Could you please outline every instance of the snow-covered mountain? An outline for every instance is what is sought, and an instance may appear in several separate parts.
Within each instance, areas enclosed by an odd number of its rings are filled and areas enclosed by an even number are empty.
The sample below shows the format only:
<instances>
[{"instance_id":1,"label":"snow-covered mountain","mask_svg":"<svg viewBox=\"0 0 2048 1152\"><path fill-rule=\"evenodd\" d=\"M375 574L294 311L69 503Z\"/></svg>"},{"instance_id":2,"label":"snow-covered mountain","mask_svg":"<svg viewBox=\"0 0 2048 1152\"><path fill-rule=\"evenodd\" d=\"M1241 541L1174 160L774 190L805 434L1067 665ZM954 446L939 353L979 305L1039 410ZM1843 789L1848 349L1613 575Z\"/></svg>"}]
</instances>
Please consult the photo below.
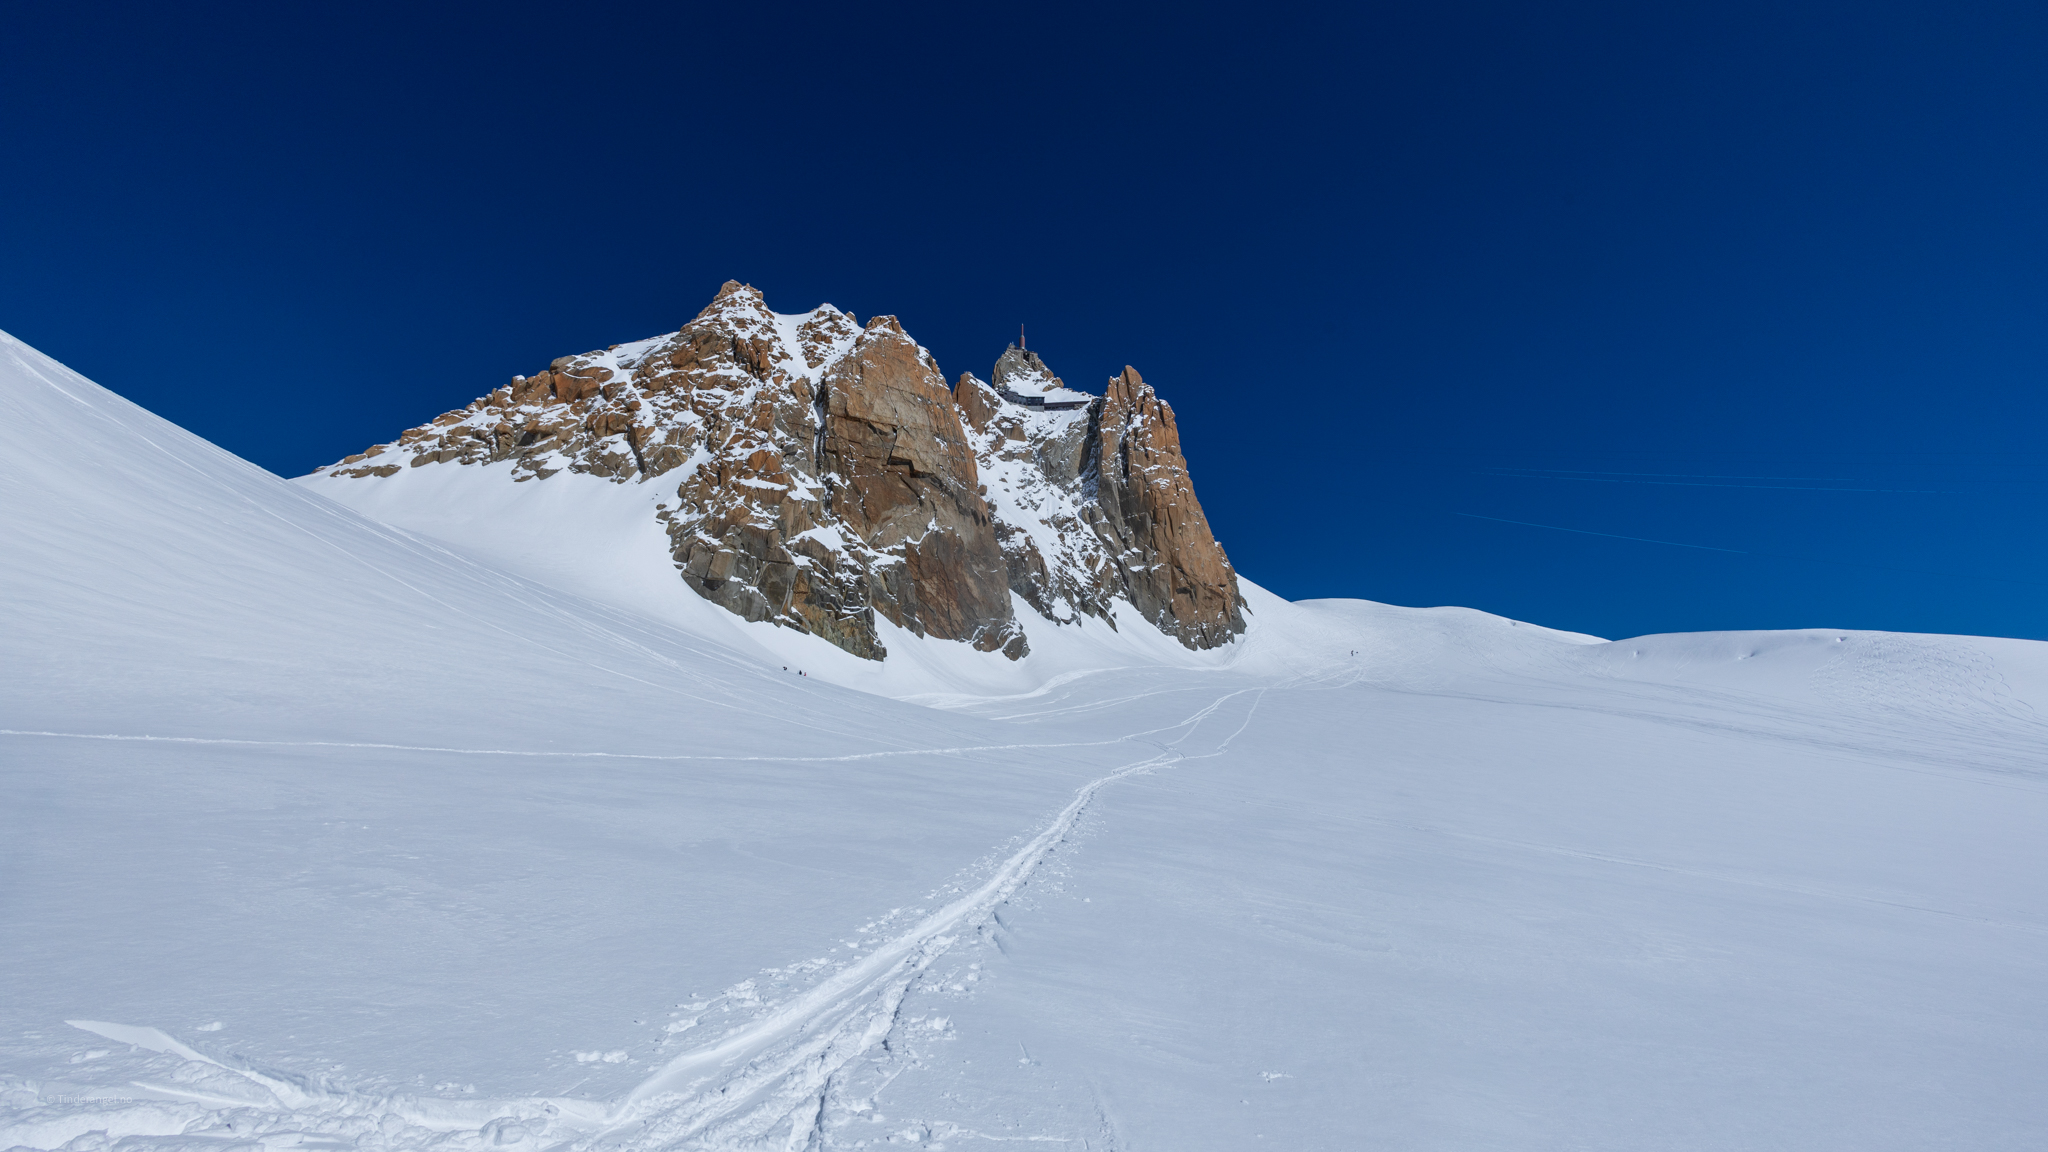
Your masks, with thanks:
<instances>
[{"instance_id":1,"label":"snow-covered mountain","mask_svg":"<svg viewBox=\"0 0 2048 1152\"><path fill-rule=\"evenodd\" d=\"M675 333L558 359L550 366L307 478L326 494L402 525L441 515L449 498L468 510L496 506L490 496L437 493L429 505L405 512L411 469L476 467L468 492L570 474L608 479L616 489L578 502L626 507L665 526L665 553L686 587L748 621L766 621L820 637L857 657L885 659L877 617L914 635L956 640L1018 660L1030 646L1010 593L1016 592L1047 627L1146 622L1194 649L1214 648L1243 632L1242 596L1195 496L1170 407L1128 367L1100 397L1065 389L1035 355L1012 346L995 367L1000 393L968 374L949 392L934 358L887 315L864 324L826 304L802 314L774 314L754 288L728 281L702 313ZM523 508L500 532L548 532Z\"/></svg>"},{"instance_id":2,"label":"snow-covered mountain","mask_svg":"<svg viewBox=\"0 0 2048 1152\"><path fill-rule=\"evenodd\" d=\"M2039 962L2048 933L2048 644L1816 629L1596 640L1462 609L1282 601L1241 580L1243 632L1211 648L1092 613L1139 611L1129 583L1090 584L1084 508L1059 453L1067 412L997 409L973 387L957 402L990 508L1017 508L995 545L1032 650L1016 660L876 616L882 663L677 588L671 492L568 469L596 445L569 435L552 479L518 463L409 467L386 480L274 478L0 335L0 532L0 1149L143 1150L963 1149L1023 1142L1077 1149L2034 1149L2047 1122L2048 991ZM1077 624L1052 626L1014 582L1021 534L1046 564L1038 597ZM991 383L1025 396L1021 353ZM368 492L359 513L325 492Z\"/></svg>"}]
</instances>

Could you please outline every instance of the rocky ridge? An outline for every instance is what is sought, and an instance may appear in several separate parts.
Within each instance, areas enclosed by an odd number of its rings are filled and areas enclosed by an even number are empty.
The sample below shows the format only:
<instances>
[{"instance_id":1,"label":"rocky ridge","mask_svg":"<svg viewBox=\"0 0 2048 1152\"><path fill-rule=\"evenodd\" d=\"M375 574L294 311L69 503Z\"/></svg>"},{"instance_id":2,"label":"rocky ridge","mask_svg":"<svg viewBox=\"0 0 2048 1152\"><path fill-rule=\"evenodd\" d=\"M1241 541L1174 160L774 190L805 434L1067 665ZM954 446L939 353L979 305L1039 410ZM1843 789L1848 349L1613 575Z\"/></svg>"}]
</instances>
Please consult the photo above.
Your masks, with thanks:
<instances>
[{"instance_id":1,"label":"rocky ridge","mask_svg":"<svg viewBox=\"0 0 2048 1152\"><path fill-rule=\"evenodd\" d=\"M1048 622L1079 627L1087 617L1116 628L1118 602L1192 649L1218 647L1245 629L1236 578L1195 497L1170 407L1129 367L1092 399L1067 389L1033 353L1012 346L995 364L993 387L968 373L949 391L934 359L888 315L861 324L828 304L798 315L775 314L752 287L728 282L699 316L672 333L567 358L320 472L375 482L410 467L506 464L512 482L544 481L566 470L625 484L676 481L675 502L656 505L680 579L690 589L740 616L813 633L860 657L883 659L876 615L914 632L1020 658L1029 644L1012 608L1013 591ZM1003 399L1002 391L1071 400L1081 406L1050 412Z\"/></svg>"}]
</instances>

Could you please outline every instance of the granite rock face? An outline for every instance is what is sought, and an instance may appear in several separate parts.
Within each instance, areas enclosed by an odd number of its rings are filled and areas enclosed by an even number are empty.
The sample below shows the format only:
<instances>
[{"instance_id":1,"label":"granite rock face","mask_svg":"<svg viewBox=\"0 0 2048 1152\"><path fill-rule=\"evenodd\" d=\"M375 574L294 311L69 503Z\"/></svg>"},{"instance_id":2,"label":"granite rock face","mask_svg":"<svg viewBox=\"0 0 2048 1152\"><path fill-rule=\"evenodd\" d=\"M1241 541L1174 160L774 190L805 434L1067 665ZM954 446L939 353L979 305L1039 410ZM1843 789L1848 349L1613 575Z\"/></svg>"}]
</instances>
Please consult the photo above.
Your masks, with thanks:
<instances>
[{"instance_id":1,"label":"granite rock face","mask_svg":"<svg viewBox=\"0 0 2048 1152\"><path fill-rule=\"evenodd\" d=\"M978 649L1023 652L1022 633L1014 623L993 522L979 489L978 465L967 444L958 410L931 355L907 336L893 316L875 317L824 376L819 468L827 479L830 504L842 528L871 549L903 559L900 566L884 568L871 592L876 609L896 623L921 633L972 641Z\"/></svg>"},{"instance_id":2,"label":"granite rock face","mask_svg":"<svg viewBox=\"0 0 2048 1152\"><path fill-rule=\"evenodd\" d=\"M1092 616L1115 628L1117 603L1125 600L1142 618L1194 650L1216 647L1244 632L1243 603L1234 572L1195 497L1171 408L1129 367L1083 410L1043 410L1005 401L1007 395L1071 394L1036 356L1012 346L995 367L996 386L966 374L955 388L956 402L967 417L990 493L1011 588L1043 617L1064 624Z\"/></svg>"},{"instance_id":3,"label":"granite rock face","mask_svg":"<svg viewBox=\"0 0 2048 1152\"><path fill-rule=\"evenodd\" d=\"M1130 599L1144 617L1191 648L1211 648L1244 631L1243 598L1234 573L1195 495L1172 410L1129 365L1121 375L1109 380L1103 404L1093 412L1089 466L1107 533L1121 543L1123 575Z\"/></svg>"},{"instance_id":4,"label":"granite rock face","mask_svg":"<svg viewBox=\"0 0 2048 1152\"><path fill-rule=\"evenodd\" d=\"M884 659L878 617L913 632L1021 659L1029 645L1011 606L1013 590L1051 623L1077 625L1088 616L1116 628L1119 604L1193 648L1224 644L1245 628L1234 575L1194 497L1170 408L1128 368L1101 398L1071 392L1031 353L1011 347L992 373L1004 387L1062 405L1064 411L1025 407L969 375L949 391L934 359L888 315L861 324L828 304L798 315L777 315L751 286L728 282L701 313L673 333L553 361L547 368L321 471L376 482L420 466L504 465L509 483L542 482L565 471L624 485L677 485L653 506L682 585L739 616L809 632L863 658Z\"/></svg>"}]
</instances>

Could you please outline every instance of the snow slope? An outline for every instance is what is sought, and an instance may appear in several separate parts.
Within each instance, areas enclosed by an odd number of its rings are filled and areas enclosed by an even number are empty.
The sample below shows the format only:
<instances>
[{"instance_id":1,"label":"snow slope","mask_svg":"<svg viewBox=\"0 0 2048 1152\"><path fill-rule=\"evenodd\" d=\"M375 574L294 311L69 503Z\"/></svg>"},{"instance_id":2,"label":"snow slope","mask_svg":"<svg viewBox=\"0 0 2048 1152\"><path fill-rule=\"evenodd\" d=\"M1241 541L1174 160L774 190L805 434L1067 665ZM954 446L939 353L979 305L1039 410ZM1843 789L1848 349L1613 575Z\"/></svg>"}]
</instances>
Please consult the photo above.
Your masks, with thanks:
<instances>
[{"instance_id":1,"label":"snow slope","mask_svg":"<svg viewBox=\"0 0 2048 1152\"><path fill-rule=\"evenodd\" d=\"M611 525L581 523L571 476L496 491L565 503L511 542L470 492L414 492L443 521L395 529L268 475L0 337L0 395L18 423L1 456L0 772L0 1148L974 1148L1012 1140L1091 1149L2033 1148L2048 1116L2048 991L2039 960L2048 944L2048 644L1834 631L1659 636L1607 643L1472 612L1331 601L1289 604L1249 587L1251 632L1211 654L1091 626L1016 665L893 634L883 675L820 642L751 625L604 556Z\"/></svg>"}]
</instances>

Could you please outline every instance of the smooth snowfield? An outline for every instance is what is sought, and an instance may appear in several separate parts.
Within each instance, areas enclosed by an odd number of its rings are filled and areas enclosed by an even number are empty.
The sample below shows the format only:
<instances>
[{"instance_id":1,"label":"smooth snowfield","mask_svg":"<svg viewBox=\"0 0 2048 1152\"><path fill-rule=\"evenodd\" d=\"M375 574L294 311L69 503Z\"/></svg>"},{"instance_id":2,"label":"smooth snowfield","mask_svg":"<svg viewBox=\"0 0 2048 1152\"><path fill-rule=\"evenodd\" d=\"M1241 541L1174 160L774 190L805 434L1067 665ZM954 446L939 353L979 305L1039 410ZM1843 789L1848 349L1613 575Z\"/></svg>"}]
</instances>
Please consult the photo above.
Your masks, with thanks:
<instances>
[{"instance_id":1,"label":"smooth snowfield","mask_svg":"<svg viewBox=\"0 0 2048 1152\"><path fill-rule=\"evenodd\" d=\"M0 393L18 421L0 457L0 604L0 990L0 1149L546 1149L996 1147L1011 1143L1079 1149L2029 1149L2048 1126L2048 866L2048 644L1823 630L1646 637L1611 644L1467 611L1252 597L1252 633L1222 653L1188 654L1137 629L1064 631L1025 616L1036 654L1019 665L893 634L891 670L835 669L827 645L748 627L624 564L603 587L560 533L601 505L560 478L517 486L519 501L560 500L570 513L484 511L435 535L389 526L254 468L0 337ZM815 651L823 677L781 671Z\"/></svg>"}]
</instances>

